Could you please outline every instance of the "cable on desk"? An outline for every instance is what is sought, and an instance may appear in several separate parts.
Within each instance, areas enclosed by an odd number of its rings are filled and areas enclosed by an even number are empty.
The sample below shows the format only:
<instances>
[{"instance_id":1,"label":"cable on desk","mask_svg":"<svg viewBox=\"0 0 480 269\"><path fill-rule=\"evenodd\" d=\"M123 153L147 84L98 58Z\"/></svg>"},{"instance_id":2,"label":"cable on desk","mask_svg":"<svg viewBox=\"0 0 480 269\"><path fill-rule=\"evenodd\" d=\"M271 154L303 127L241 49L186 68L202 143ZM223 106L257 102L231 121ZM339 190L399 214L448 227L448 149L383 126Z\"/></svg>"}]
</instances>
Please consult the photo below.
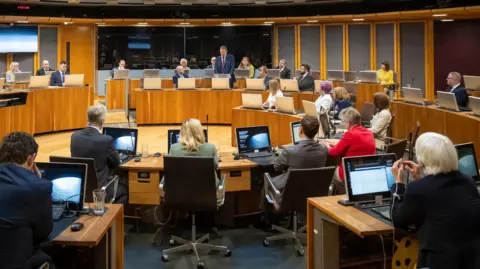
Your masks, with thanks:
<instances>
[{"instance_id":1,"label":"cable on desk","mask_svg":"<svg viewBox=\"0 0 480 269\"><path fill-rule=\"evenodd\" d=\"M379 235L381 240L382 245L382 249L384 258L384 269L386 269L387 258L386 255L384 240L382 234Z\"/></svg>"}]
</instances>

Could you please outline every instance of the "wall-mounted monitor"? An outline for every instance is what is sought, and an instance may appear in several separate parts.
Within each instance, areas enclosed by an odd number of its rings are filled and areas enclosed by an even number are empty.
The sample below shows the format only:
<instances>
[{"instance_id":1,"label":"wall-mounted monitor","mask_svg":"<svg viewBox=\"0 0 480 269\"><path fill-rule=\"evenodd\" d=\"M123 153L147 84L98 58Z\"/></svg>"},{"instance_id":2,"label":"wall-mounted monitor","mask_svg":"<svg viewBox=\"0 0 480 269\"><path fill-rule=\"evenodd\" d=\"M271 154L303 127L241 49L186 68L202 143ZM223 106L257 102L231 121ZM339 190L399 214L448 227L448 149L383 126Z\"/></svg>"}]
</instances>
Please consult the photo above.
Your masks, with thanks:
<instances>
[{"instance_id":1,"label":"wall-mounted monitor","mask_svg":"<svg viewBox=\"0 0 480 269\"><path fill-rule=\"evenodd\" d=\"M31 53L38 52L38 26L11 26L7 25L9 26L0 27L0 53L25 52L29 52Z\"/></svg>"}]
</instances>

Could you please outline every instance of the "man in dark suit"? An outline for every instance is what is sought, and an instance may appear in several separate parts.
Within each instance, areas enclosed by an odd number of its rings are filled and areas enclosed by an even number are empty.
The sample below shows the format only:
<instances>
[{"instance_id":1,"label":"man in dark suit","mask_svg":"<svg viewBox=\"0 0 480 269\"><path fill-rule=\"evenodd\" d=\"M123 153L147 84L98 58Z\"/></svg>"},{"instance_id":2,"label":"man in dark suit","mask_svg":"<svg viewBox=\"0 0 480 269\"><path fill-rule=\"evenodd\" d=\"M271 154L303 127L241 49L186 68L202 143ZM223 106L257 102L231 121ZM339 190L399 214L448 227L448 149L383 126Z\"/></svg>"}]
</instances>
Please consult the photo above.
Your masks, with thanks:
<instances>
[{"instance_id":1,"label":"man in dark suit","mask_svg":"<svg viewBox=\"0 0 480 269\"><path fill-rule=\"evenodd\" d=\"M50 86L63 86L65 82L65 75L67 75L70 73L68 72L67 71L67 62L65 61L61 61L59 65L60 65L59 70L56 71L51 74L50 82Z\"/></svg>"},{"instance_id":2,"label":"man in dark suit","mask_svg":"<svg viewBox=\"0 0 480 269\"><path fill-rule=\"evenodd\" d=\"M298 85L299 91L312 91L314 88L314 80L310 73L310 66L307 64L302 64L300 68L301 72L301 76L299 78L295 78L298 80Z\"/></svg>"},{"instance_id":3,"label":"man in dark suit","mask_svg":"<svg viewBox=\"0 0 480 269\"><path fill-rule=\"evenodd\" d=\"M215 67L216 57L212 57L211 60L211 65L209 65L205 68L208 69L214 69Z\"/></svg>"},{"instance_id":4,"label":"man in dark suit","mask_svg":"<svg viewBox=\"0 0 480 269\"><path fill-rule=\"evenodd\" d=\"M111 76L113 79L114 75L114 71L117 70L124 70L126 65L125 59L124 61L123 59L119 61L119 65L118 67L114 67L111 71Z\"/></svg>"},{"instance_id":5,"label":"man in dark suit","mask_svg":"<svg viewBox=\"0 0 480 269\"><path fill-rule=\"evenodd\" d=\"M98 184L100 186L105 186L108 182L109 177L115 169L117 169L120 165L120 160L119 155L114 146L114 142L112 137L107 135L103 135L102 132L107 112L105 105L98 104L90 107L88 110L88 125L87 127L72 134L71 139L71 144L70 149L72 157L91 158L95 160ZM119 188L117 190L117 198L121 198L126 197L125 189L126 187L119 184Z\"/></svg>"},{"instance_id":6,"label":"man in dark suit","mask_svg":"<svg viewBox=\"0 0 480 269\"><path fill-rule=\"evenodd\" d=\"M44 76L48 73L47 72L55 71L55 70L50 68L49 66L49 62L46 60L45 59L42 63L42 68L38 70L37 69L36 76Z\"/></svg>"},{"instance_id":7,"label":"man in dark suit","mask_svg":"<svg viewBox=\"0 0 480 269\"><path fill-rule=\"evenodd\" d=\"M52 211L52 182L40 178L40 174L35 164L35 160L38 150L38 145L32 136L26 133L16 132L4 137L0 145L0 205L0 258L0 268L39 268L46 263L52 266L51 258L40 249L39 245L47 240L53 228Z\"/></svg>"},{"instance_id":8,"label":"man in dark suit","mask_svg":"<svg viewBox=\"0 0 480 269\"><path fill-rule=\"evenodd\" d=\"M461 81L461 74L457 72L450 72L447 78L448 89L450 93L454 93L456 98L457 104L460 107L467 107L468 99L468 94L466 90L463 86L460 85Z\"/></svg>"},{"instance_id":9,"label":"man in dark suit","mask_svg":"<svg viewBox=\"0 0 480 269\"><path fill-rule=\"evenodd\" d=\"M280 71L280 78L283 79L291 79L291 70L286 67L286 61L285 59L281 59L279 62L278 66L274 69L279 69Z\"/></svg>"},{"instance_id":10,"label":"man in dark suit","mask_svg":"<svg viewBox=\"0 0 480 269\"><path fill-rule=\"evenodd\" d=\"M214 69L215 74L230 74L230 88L233 88L233 85L235 81L236 81L234 71L235 73L235 59L233 55L229 54L228 55L228 50L226 46L221 46L220 49L220 56L217 57L215 62Z\"/></svg>"},{"instance_id":11,"label":"man in dark suit","mask_svg":"<svg viewBox=\"0 0 480 269\"><path fill-rule=\"evenodd\" d=\"M184 67L180 65L181 66L177 66L176 70L176 74L172 77L173 83L176 89L177 87L178 89L178 79L181 78L188 78L190 77L186 74L185 73Z\"/></svg>"}]
</instances>

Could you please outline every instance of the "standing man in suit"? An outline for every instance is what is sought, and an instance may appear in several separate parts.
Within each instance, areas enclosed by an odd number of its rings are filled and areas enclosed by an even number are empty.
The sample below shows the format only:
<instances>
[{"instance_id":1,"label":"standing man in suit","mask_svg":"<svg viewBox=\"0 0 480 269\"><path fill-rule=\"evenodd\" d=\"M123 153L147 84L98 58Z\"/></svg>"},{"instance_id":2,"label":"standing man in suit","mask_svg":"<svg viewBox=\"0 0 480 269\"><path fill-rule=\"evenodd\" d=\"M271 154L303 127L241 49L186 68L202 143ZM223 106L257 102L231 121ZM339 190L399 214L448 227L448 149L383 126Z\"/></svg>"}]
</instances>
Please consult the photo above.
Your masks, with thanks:
<instances>
[{"instance_id":1,"label":"standing man in suit","mask_svg":"<svg viewBox=\"0 0 480 269\"><path fill-rule=\"evenodd\" d=\"M65 61L61 61L59 65L60 65L59 70L56 71L51 74L50 83L51 86L63 86L65 82L65 75L67 75L70 73L68 72L67 71L67 62Z\"/></svg>"},{"instance_id":2,"label":"standing man in suit","mask_svg":"<svg viewBox=\"0 0 480 269\"><path fill-rule=\"evenodd\" d=\"M70 149L72 157L89 158L93 158L95 161L98 184L100 187L106 185L112 172L120 166L120 160L119 155L114 146L114 142L112 137L101 133L105 122L107 111L106 107L100 104L89 107L87 112L88 116L88 126L81 130L74 132L71 137L71 144ZM126 199L126 187L119 184L117 192L117 198ZM115 199L119 202L123 201L120 199Z\"/></svg>"},{"instance_id":3,"label":"standing man in suit","mask_svg":"<svg viewBox=\"0 0 480 269\"><path fill-rule=\"evenodd\" d=\"M180 65L181 66L177 66L176 70L176 74L172 77L173 83L176 89L177 87L178 89L178 79L181 78L189 78L189 76L188 75L183 72L185 72L184 67Z\"/></svg>"},{"instance_id":4,"label":"standing man in suit","mask_svg":"<svg viewBox=\"0 0 480 269\"><path fill-rule=\"evenodd\" d=\"M314 80L310 73L310 66L307 64L302 64L300 68L301 71L301 75L298 79L297 77L298 83L298 87L300 91L310 91L314 89Z\"/></svg>"},{"instance_id":5,"label":"standing man in suit","mask_svg":"<svg viewBox=\"0 0 480 269\"><path fill-rule=\"evenodd\" d=\"M49 65L49 61L45 60L42 63L42 68L38 70L37 69L36 76L43 76L47 75L47 72L55 71L55 70L50 68Z\"/></svg>"},{"instance_id":6,"label":"standing man in suit","mask_svg":"<svg viewBox=\"0 0 480 269\"><path fill-rule=\"evenodd\" d=\"M215 67L216 58L214 55L211 59L211 65L209 65L205 68L208 69L214 69Z\"/></svg>"},{"instance_id":7,"label":"standing man in suit","mask_svg":"<svg viewBox=\"0 0 480 269\"><path fill-rule=\"evenodd\" d=\"M468 98L468 94L466 90L463 86L460 85L461 79L462 77L460 73L456 72L450 72L447 78L448 89L450 93L454 93L456 98L457 104L460 107L467 107Z\"/></svg>"},{"instance_id":8,"label":"standing man in suit","mask_svg":"<svg viewBox=\"0 0 480 269\"><path fill-rule=\"evenodd\" d=\"M230 74L230 88L233 88L233 85L235 81L236 81L234 71L235 73L235 59L233 55L232 54L228 54L228 50L226 46L222 45L220 48L220 56L218 56L215 62L215 66L214 70L215 74Z\"/></svg>"},{"instance_id":9,"label":"standing man in suit","mask_svg":"<svg viewBox=\"0 0 480 269\"><path fill-rule=\"evenodd\" d=\"M280 69L280 78L283 79L291 79L291 70L286 67L286 63L287 64L285 59L281 59L279 62L278 67L277 65L276 69Z\"/></svg>"}]
</instances>

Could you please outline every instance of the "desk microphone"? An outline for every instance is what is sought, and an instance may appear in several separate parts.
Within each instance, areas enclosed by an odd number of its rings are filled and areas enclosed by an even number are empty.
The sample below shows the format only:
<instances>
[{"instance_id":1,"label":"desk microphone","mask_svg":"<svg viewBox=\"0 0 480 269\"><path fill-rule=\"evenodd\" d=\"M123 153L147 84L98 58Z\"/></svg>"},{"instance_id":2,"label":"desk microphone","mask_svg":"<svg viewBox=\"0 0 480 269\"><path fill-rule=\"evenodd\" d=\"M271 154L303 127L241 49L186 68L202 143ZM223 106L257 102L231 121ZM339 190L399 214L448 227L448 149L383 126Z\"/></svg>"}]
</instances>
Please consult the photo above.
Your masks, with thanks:
<instances>
[{"instance_id":1,"label":"desk microphone","mask_svg":"<svg viewBox=\"0 0 480 269\"><path fill-rule=\"evenodd\" d=\"M411 82L411 86L413 89L414 78L413 76Z\"/></svg>"},{"instance_id":2,"label":"desk microphone","mask_svg":"<svg viewBox=\"0 0 480 269\"><path fill-rule=\"evenodd\" d=\"M208 130L209 126L208 121L209 123L209 117L207 113L206 115L206 122L207 136L208 134Z\"/></svg>"},{"instance_id":3,"label":"desk microphone","mask_svg":"<svg viewBox=\"0 0 480 269\"><path fill-rule=\"evenodd\" d=\"M367 70L366 65L364 62L364 70Z\"/></svg>"}]
</instances>

